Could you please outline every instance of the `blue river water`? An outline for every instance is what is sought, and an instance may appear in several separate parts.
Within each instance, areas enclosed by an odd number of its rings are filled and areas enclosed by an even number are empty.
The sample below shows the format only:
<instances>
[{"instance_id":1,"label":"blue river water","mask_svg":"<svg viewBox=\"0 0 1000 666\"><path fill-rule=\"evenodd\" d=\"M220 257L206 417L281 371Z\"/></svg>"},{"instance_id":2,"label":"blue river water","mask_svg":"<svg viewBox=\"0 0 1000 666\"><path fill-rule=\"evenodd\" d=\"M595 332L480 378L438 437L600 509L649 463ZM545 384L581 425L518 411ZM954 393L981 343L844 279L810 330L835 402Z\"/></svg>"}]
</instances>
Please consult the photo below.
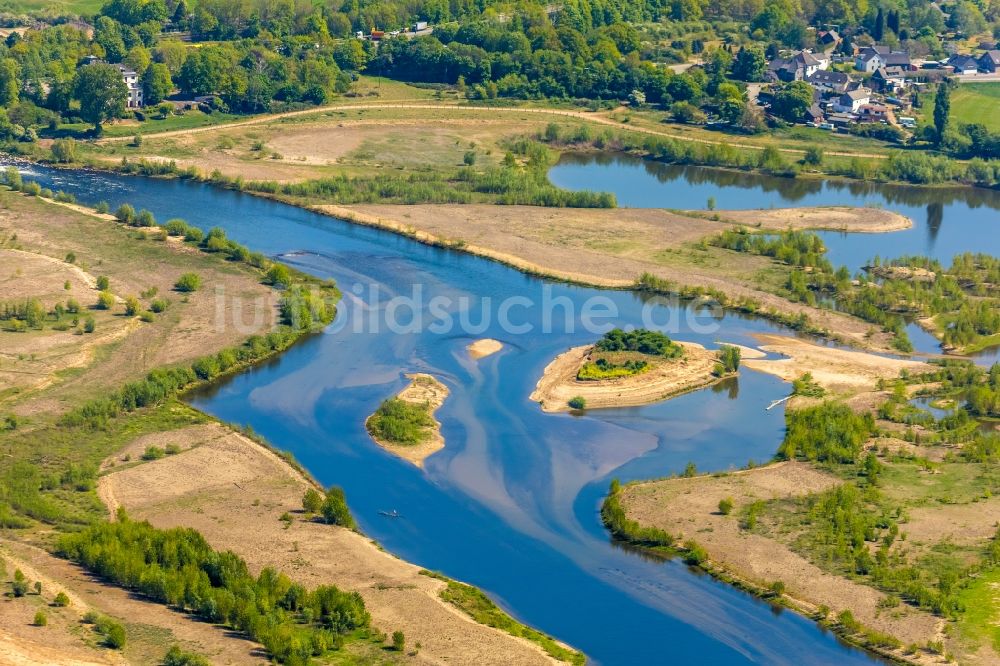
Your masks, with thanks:
<instances>
[{"instance_id":1,"label":"blue river water","mask_svg":"<svg viewBox=\"0 0 1000 666\"><path fill-rule=\"evenodd\" d=\"M222 226L231 238L310 273L335 279L345 295L336 321L324 332L299 343L282 356L192 397L193 405L224 420L250 426L277 447L290 451L321 483L341 485L363 530L395 555L478 586L515 616L584 651L594 663L609 664L860 664L874 661L868 654L846 646L811 622L693 572L681 563L649 560L612 544L601 524L597 510L611 479L645 479L677 473L692 461L703 471L728 469L771 458L783 434L782 409L764 410L770 401L788 394L788 387L775 378L747 370L730 382L647 407L592 411L582 416L544 414L528 397L547 362L570 346L588 343L612 325L659 325L676 338L716 346L720 341L751 344L754 332L786 331L765 321L690 307L626 292L610 292L544 282L490 262L258 198L190 182L134 178L86 172L60 172L32 166L25 173L45 186L73 193L83 202L126 203L153 211L160 221L179 216L202 228ZM373 445L362 424L379 403L406 385L405 372L432 372L449 386L452 395L438 412L447 446L420 470ZM504 351L477 362L469 358L464 346L484 336L503 341ZM377 512L396 508L404 517L387 521Z\"/></svg>"},{"instance_id":2,"label":"blue river water","mask_svg":"<svg viewBox=\"0 0 1000 666\"><path fill-rule=\"evenodd\" d=\"M834 205L879 207L906 215L914 222L910 229L878 234L819 231L833 266L846 265L853 274L877 256L887 259L911 254L931 257L948 266L955 255L968 252L1000 256L1000 191L977 188L925 187L846 181L788 178L702 167L670 165L625 154L566 154L549 173L550 182L565 189L614 192L619 206L640 208L657 207L685 210L705 210L712 198L715 210L737 210ZM940 353L939 341L912 322L906 330L917 352ZM976 353L976 362L988 364L1000 360L1000 346Z\"/></svg>"},{"instance_id":3,"label":"blue river water","mask_svg":"<svg viewBox=\"0 0 1000 666\"><path fill-rule=\"evenodd\" d=\"M925 187L846 181L788 178L700 167L671 165L626 155L588 154L564 156L549 173L551 183L566 189L614 192L619 206L704 210L712 197L718 210L844 205L849 206L873 206L895 211L912 218L914 225L911 229L884 234L821 232L831 261L835 266L846 265L853 273L875 256L890 257L921 255L936 258L947 266L956 254L973 251L1000 256L1000 191L977 188Z\"/></svg>"}]
</instances>

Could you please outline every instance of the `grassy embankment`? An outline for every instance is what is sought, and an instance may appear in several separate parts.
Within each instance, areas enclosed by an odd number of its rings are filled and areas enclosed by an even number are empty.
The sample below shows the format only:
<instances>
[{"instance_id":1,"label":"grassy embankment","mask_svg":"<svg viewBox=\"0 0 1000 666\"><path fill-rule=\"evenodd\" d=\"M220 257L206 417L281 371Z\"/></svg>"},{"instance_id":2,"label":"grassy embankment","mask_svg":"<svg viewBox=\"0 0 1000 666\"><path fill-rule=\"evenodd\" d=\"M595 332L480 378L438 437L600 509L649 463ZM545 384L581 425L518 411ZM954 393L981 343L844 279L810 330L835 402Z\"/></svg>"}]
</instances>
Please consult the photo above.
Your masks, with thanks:
<instances>
[{"instance_id":1,"label":"grassy embankment","mask_svg":"<svg viewBox=\"0 0 1000 666\"><path fill-rule=\"evenodd\" d=\"M1000 538L995 525L999 437L973 420L1000 416L1000 365L988 373L954 361L928 373L906 374L876 401L850 399L858 413L839 401L808 400L795 404L786 415L788 429L776 459L798 461L731 474L640 483L623 488L614 483L601 515L616 538L671 554L680 551L691 562L764 596L788 603L860 643L902 660L935 654L967 655L996 646L994 621L999 597L989 585L1000 563ZM915 392L955 406L950 415L939 419L907 400ZM802 394L821 395L814 381L804 380L796 386Z\"/></svg>"}]
</instances>

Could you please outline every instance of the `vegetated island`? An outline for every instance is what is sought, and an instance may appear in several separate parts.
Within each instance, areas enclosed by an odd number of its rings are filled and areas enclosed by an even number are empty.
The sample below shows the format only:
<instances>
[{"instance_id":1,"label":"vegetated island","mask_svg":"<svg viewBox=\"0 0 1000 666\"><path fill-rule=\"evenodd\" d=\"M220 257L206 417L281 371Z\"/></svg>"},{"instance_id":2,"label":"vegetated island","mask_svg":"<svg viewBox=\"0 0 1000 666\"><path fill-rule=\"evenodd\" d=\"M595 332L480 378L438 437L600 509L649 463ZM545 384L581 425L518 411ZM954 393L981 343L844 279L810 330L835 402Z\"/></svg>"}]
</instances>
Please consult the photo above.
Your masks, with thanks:
<instances>
[{"instance_id":1,"label":"vegetated island","mask_svg":"<svg viewBox=\"0 0 1000 666\"><path fill-rule=\"evenodd\" d=\"M724 346L719 350L708 350L698 343L673 341L662 333L639 328L628 332L616 328L606 334L594 344L575 347L556 357L546 368L531 397L547 412L643 405L709 385L736 371L739 366L740 352L737 347Z\"/></svg>"},{"instance_id":2,"label":"vegetated island","mask_svg":"<svg viewBox=\"0 0 1000 666\"><path fill-rule=\"evenodd\" d=\"M426 458L444 448L445 443L440 431L440 423L434 419L434 413L443 403L450 392L445 385L429 374L414 373L406 375L412 382L396 396L385 400L376 411L366 420L366 428L374 441L388 451L422 468Z\"/></svg>"},{"instance_id":3,"label":"vegetated island","mask_svg":"<svg viewBox=\"0 0 1000 666\"><path fill-rule=\"evenodd\" d=\"M503 347L502 343L494 339L484 338L475 341L468 345L467 349L471 357L476 360L481 359L501 351Z\"/></svg>"}]
</instances>

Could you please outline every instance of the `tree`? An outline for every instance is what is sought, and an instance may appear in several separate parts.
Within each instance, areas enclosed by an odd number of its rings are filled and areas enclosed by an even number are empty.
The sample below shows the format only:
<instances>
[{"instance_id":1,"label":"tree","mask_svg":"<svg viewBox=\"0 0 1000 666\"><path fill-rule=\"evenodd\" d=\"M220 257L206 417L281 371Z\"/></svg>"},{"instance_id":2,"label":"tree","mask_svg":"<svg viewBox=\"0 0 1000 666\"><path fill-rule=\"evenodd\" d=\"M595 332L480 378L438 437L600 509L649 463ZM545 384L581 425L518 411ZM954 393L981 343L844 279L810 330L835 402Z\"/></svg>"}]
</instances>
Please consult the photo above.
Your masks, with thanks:
<instances>
[{"instance_id":1,"label":"tree","mask_svg":"<svg viewBox=\"0 0 1000 666\"><path fill-rule=\"evenodd\" d=\"M137 316L141 308L139 300L134 296L130 296L126 298L125 305L125 314L128 316Z\"/></svg>"},{"instance_id":2,"label":"tree","mask_svg":"<svg viewBox=\"0 0 1000 666\"><path fill-rule=\"evenodd\" d=\"M732 68L732 75L734 79L751 82L762 81L767 67L764 51L760 46L754 45L741 48L733 61Z\"/></svg>"},{"instance_id":3,"label":"tree","mask_svg":"<svg viewBox=\"0 0 1000 666\"><path fill-rule=\"evenodd\" d=\"M17 75L17 64L12 58L4 58L0 63L0 106L8 107L18 102L20 86Z\"/></svg>"},{"instance_id":4,"label":"tree","mask_svg":"<svg viewBox=\"0 0 1000 666\"><path fill-rule=\"evenodd\" d=\"M58 607L65 607L70 604L70 600L68 596L64 591L60 591L54 598L54 604Z\"/></svg>"},{"instance_id":5,"label":"tree","mask_svg":"<svg viewBox=\"0 0 1000 666\"><path fill-rule=\"evenodd\" d=\"M405 649L405 636L403 631L398 630L393 632L392 639L393 649L399 652L403 652Z\"/></svg>"},{"instance_id":6,"label":"tree","mask_svg":"<svg viewBox=\"0 0 1000 666\"><path fill-rule=\"evenodd\" d=\"M100 291L107 291L110 285L109 278L103 275L97 278L96 283L96 288Z\"/></svg>"},{"instance_id":7,"label":"tree","mask_svg":"<svg viewBox=\"0 0 1000 666\"><path fill-rule=\"evenodd\" d=\"M47 616L43 611L39 610L35 614L33 622L34 626L43 627L47 625Z\"/></svg>"},{"instance_id":8,"label":"tree","mask_svg":"<svg viewBox=\"0 0 1000 666\"><path fill-rule=\"evenodd\" d=\"M308 513L313 514L319 513L322 509L324 501L323 497L317 490L310 488L304 493L302 500L303 509Z\"/></svg>"},{"instance_id":9,"label":"tree","mask_svg":"<svg viewBox=\"0 0 1000 666\"><path fill-rule=\"evenodd\" d=\"M147 104L158 104L168 96L173 91L173 82L171 78L170 71L166 64L157 62L153 62L146 70L142 80L144 93L144 102Z\"/></svg>"},{"instance_id":10,"label":"tree","mask_svg":"<svg viewBox=\"0 0 1000 666\"><path fill-rule=\"evenodd\" d=\"M20 569L15 569L14 578L12 584L12 593L14 597L24 597L28 592L28 582L24 574Z\"/></svg>"},{"instance_id":11,"label":"tree","mask_svg":"<svg viewBox=\"0 0 1000 666\"><path fill-rule=\"evenodd\" d=\"M326 498L321 508L324 519L327 523L341 526L353 529L355 525L354 519L351 515L346 503L346 499L343 491L340 487L333 486L328 490Z\"/></svg>"},{"instance_id":12,"label":"tree","mask_svg":"<svg viewBox=\"0 0 1000 666\"><path fill-rule=\"evenodd\" d=\"M783 85L775 93L771 111L788 122L797 122L801 121L810 107L813 103L813 89L806 81L794 81Z\"/></svg>"},{"instance_id":13,"label":"tree","mask_svg":"<svg viewBox=\"0 0 1000 666\"><path fill-rule=\"evenodd\" d=\"M720 500L718 506L719 512L724 515L730 515L734 507L734 502L732 498L727 497Z\"/></svg>"},{"instance_id":14,"label":"tree","mask_svg":"<svg viewBox=\"0 0 1000 666\"><path fill-rule=\"evenodd\" d=\"M946 81L942 81L938 86L935 98L935 104L933 112L933 118L935 130L935 142L939 147L944 139L949 120L950 110L950 86Z\"/></svg>"},{"instance_id":15,"label":"tree","mask_svg":"<svg viewBox=\"0 0 1000 666\"><path fill-rule=\"evenodd\" d=\"M117 67L105 64L92 64L79 69L74 87L74 97L80 101L80 115L86 120L94 124L95 132L100 133L104 122L122 115L125 111L128 92L120 72Z\"/></svg>"}]
</instances>

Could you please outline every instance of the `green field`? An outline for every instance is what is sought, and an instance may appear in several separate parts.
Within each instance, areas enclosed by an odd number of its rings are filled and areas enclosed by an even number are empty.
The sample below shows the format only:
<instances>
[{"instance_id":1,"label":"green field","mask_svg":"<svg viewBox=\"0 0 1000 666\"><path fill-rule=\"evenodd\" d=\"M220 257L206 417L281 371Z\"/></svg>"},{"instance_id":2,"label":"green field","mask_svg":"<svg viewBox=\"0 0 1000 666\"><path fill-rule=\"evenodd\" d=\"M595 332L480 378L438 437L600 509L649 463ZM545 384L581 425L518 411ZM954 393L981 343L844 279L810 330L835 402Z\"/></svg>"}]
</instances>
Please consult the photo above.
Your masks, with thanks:
<instances>
[{"instance_id":1,"label":"green field","mask_svg":"<svg viewBox=\"0 0 1000 666\"><path fill-rule=\"evenodd\" d=\"M954 122L967 124L976 123L982 124L992 131L1000 131L1000 82L988 83L962 83L954 91L951 97L951 115Z\"/></svg>"},{"instance_id":2,"label":"green field","mask_svg":"<svg viewBox=\"0 0 1000 666\"><path fill-rule=\"evenodd\" d=\"M96 13L105 4L105 0L0 0L0 12L7 12L16 14L37 12L51 14L67 14L86 15Z\"/></svg>"}]
</instances>

